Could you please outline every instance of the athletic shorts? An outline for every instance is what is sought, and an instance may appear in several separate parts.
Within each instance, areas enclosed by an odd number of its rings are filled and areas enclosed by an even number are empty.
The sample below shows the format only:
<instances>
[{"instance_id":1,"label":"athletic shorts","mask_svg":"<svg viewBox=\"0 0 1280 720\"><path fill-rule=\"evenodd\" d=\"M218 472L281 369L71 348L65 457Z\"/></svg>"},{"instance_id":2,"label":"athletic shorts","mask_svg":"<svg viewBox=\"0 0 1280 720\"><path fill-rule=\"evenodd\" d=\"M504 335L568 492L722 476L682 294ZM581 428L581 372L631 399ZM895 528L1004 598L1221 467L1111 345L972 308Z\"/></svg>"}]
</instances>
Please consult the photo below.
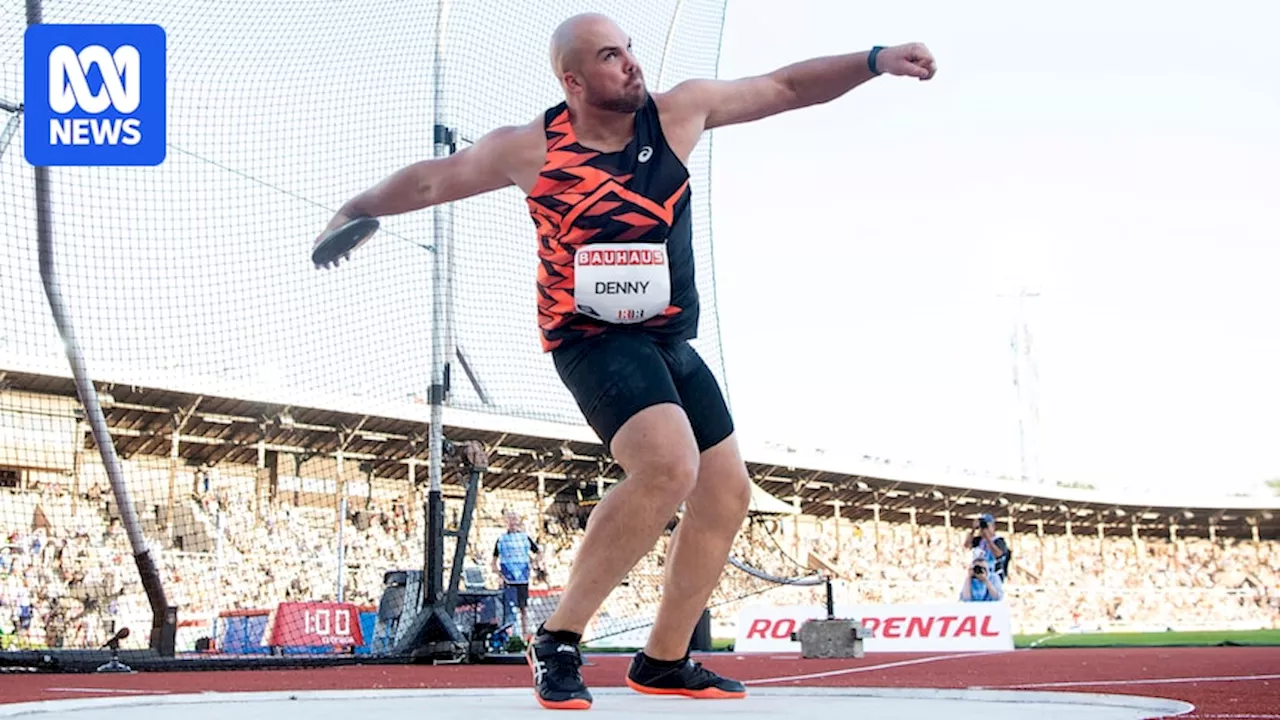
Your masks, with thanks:
<instances>
[{"instance_id":1,"label":"athletic shorts","mask_svg":"<svg viewBox=\"0 0 1280 720\"><path fill-rule=\"evenodd\" d=\"M705 451L727 438L735 430L732 419L717 381L707 365L686 340L661 340L642 332L617 331L575 341L551 351L557 372L575 399L586 420L608 448L618 430L635 414L655 404L671 403L681 406L687 415L700 451Z\"/></svg>"},{"instance_id":2,"label":"athletic shorts","mask_svg":"<svg viewBox=\"0 0 1280 720\"><path fill-rule=\"evenodd\" d=\"M528 584L524 583L508 583L505 587L504 597L507 603L512 604L519 609L523 609L527 608L528 602Z\"/></svg>"}]
</instances>

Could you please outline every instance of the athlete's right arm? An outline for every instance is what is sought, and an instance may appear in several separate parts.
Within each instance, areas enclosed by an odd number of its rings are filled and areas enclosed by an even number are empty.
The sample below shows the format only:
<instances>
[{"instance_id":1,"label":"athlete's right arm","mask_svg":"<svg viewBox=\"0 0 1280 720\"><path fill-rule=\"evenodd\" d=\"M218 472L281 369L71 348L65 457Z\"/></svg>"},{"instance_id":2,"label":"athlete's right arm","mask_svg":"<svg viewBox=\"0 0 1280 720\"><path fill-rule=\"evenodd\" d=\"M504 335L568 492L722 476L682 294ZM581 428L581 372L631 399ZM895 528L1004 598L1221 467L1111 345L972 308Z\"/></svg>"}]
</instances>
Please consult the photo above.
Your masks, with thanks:
<instances>
[{"instance_id":1,"label":"athlete's right arm","mask_svg":"<svg viewBox=\"0 0 1280 720\"><path fill-rule=\"evenodd\" d=\"M518 153L512 152L528 133L527 126L506 126L494 130L479 138L474 144L448 156L420 161L396 171L377 184L346 202L322 232L317 240L356 217L381 217L407 213L500 189L515 184L520 168L512 164Z\"/></svg>"},{"instance_id":2,"label":"athlete's right arm","mask_svg":"<svg viewBox=\"0 0 1280 720\"><path fill-rule=\"evenodd\" d=\"M369 189L349 200L340 211L350 217L366 216L377 217L406 213L496 190L514 183L504 163L504 147L522 129L508 126L496 129L483 136L473 144L445 157L420 161L400 169Z\"/></svg>"}]
</instances>

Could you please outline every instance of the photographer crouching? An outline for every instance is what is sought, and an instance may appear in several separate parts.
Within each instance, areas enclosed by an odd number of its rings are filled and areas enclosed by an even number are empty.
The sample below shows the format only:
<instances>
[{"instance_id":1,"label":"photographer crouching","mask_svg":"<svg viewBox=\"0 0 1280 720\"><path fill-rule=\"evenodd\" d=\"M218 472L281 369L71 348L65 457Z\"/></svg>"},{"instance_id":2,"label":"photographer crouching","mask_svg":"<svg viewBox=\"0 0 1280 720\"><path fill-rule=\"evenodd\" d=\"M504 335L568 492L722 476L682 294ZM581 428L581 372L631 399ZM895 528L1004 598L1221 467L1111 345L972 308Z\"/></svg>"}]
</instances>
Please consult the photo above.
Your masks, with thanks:
<instances>
[{"instance_id":1,"label":"photographer crouching","mask_svg":"<svg viewBox=\"0 0 1280 720\"><path fill-rule=\"evenodd\" d=\"M981 550L975 549L973 553L973 558L959 598L963 602L988 602L999 601L1003 599L1003 585L998 574L990 570L986 559Z\"/></svg>"}]
</instances>

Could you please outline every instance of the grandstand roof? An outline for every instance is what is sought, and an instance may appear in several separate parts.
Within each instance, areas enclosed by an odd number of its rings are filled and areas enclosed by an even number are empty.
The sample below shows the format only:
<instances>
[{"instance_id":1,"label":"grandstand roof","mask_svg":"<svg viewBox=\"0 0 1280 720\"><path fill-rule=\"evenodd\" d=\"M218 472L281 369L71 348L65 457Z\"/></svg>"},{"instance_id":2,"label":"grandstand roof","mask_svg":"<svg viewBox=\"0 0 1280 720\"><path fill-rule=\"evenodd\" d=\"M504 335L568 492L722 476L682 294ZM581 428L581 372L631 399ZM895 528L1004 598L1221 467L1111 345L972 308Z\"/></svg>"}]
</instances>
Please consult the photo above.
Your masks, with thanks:
<instances>
[{"instance_id":1,"label":"grandstand roof","mask_svg":"<svg viewBox=\"0 0 1280 720\"><path fill-rule=\"evenodd\" d=\"M1263 538L1280 538L1280 498L1186 498L1126 495L942 473L869 459L800 452L778 447L743 447L751 477L777 501L758 495L754 506L760 512L783 513L798 508L805 513L861 520L875 517L894 522L970 524L980 513L991 512L1004 530L1063 533L1069 521L1075 534L1118 534L1167 535L1173 522L1179 535L1208 536L1210 524L1219 536L1250 538L1255 531ZM377 478L407 478L410 461L427 462L429 409L426 404L361 402L357 411L350 398L273 396L272 390L238 387L235 393L205 383L153 377L151 381L98 382L108 423L121 456L168 455L174 427L180 427L179 454L190 466L257 462L259 449L305 456L345 454L348 459L369 463ZM541 477L548 493L597 481L616 482L624 475L588 428L445 409L444 435L453 442L479 439L490 453L486 487L533 490ZM76 389L68 373L47 367L0 370L0 388L74 398Z\"/></svg>"}]
</instances>

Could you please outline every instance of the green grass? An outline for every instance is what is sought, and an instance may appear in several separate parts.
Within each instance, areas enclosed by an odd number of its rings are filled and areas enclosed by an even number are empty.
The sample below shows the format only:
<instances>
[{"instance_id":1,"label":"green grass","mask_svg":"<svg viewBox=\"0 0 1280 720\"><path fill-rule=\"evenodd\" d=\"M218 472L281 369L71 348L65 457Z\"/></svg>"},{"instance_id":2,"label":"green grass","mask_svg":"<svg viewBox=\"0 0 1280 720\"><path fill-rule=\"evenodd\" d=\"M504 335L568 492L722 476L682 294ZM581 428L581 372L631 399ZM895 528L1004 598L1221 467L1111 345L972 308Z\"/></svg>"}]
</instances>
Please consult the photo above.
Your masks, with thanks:
<instances>
[{"instance_id":1,"label":"green grass","mask_svg":"<svg viewBox=\"0 0 1280 720\"><path fill-rule=\"evenodd\" d=\"M1015 646L1019 648L1108 647L1186 647L1231 645L1254 646L1280 646L1280 630L1253 630L1249 631L1210 631L1131 633L1101 633L1050 635L1015 635Z\"/></svg>"}]
</instances>

